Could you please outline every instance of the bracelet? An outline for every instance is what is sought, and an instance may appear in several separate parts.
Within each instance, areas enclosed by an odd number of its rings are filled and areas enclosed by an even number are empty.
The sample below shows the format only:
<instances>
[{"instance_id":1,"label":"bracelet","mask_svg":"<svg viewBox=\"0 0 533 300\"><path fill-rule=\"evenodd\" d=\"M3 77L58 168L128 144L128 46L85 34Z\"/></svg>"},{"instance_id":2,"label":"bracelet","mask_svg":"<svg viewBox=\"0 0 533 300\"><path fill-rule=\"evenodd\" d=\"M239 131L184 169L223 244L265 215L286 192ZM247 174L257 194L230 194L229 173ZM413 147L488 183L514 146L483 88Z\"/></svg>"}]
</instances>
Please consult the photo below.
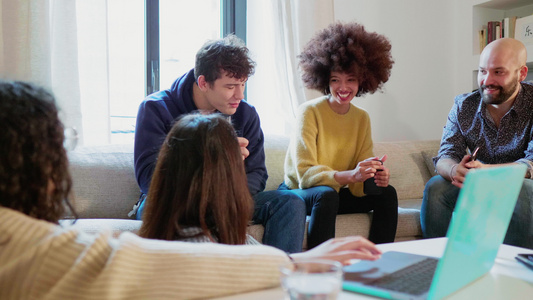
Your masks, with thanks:
<instances>
[{"instance_id":1,"label":"bracelet","mask_svg":"<svg viewBox=\"0 0 533 300\"><path fill-rule=\"evenodd\" d=\"M454 164L451 168L450 170L449 177L452 182L455 180L453 178L454 168L456 169L458 165L459 164Z\"/></svg>"}]
</instances>

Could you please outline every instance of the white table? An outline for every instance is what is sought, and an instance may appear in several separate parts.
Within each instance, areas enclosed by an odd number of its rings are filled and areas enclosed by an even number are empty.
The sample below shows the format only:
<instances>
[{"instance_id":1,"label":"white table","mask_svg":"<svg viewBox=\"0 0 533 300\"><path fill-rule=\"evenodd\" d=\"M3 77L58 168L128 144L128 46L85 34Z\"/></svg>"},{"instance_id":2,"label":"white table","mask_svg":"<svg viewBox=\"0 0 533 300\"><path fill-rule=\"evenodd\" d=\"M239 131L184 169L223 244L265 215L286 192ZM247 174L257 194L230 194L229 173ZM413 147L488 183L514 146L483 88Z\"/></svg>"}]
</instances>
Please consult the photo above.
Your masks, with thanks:
<instances>
[{"instance_id":1,"label":"white table","mask_svg":"<svg viewBox=\"0 0 533 300\"><path fill-rule=\"evenodd\" d=\"M533 253L533 250L505 245L501 245L494 265L490 272L480 278L452 295L447 299L465 299L469 300L474 299L533 299L533 271L515 260L514 257L519 253ZM383 252L391 250L438 257L442 257L447 239L445 238L438 238L434 239L429 239L377 245ZM270 299L284 299L284 293L281 288L274 288L265 290L219 298L219 300ZM343 291L339 296L339 300L371 299L375 298L359 294Z\"/></svg>"}]
</instances>

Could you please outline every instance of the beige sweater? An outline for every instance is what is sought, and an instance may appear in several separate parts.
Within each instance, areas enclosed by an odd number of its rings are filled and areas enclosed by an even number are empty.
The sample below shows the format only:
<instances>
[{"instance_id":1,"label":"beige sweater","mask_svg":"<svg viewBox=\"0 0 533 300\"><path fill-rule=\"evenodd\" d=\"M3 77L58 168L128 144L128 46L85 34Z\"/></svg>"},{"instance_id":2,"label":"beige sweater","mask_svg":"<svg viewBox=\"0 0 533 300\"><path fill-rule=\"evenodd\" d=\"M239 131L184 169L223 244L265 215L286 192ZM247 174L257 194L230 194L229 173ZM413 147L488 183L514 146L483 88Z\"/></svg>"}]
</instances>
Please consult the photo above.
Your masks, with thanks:
<instances>
[{"instance_id":1,"label":"beige sweater","mask_svg":"<svg viewBox=\"0 0 533 300\"><path fill-rule=\"evenodd\" d=\"M272 287L279 285L279 265L289 261L285 253L277 249L266 246L232 246L216 244L201 244L181 242L172 242L143 239L131 233L122 233L117 240L112 238L110 233L91 235L72 229L65 229L48 222L35 219L13 210L0 207L0 299L175 299L208 298Z\"/></svg>"}]
</instances>

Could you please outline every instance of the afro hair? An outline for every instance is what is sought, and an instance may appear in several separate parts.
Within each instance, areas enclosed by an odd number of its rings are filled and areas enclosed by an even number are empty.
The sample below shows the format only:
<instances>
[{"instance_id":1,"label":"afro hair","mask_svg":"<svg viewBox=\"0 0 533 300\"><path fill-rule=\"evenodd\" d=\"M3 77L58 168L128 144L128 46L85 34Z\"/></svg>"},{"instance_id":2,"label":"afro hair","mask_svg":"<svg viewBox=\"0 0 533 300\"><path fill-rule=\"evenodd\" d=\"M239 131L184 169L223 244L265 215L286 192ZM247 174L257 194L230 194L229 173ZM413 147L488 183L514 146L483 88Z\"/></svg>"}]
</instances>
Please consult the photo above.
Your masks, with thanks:
<instances>
[{"instance_id":1,"label":"afro hair","mask_svg":"<svg viewBox=\"0 0 533 300\"><path fill-rule=\"evenodd\" d=\"M302 72L302 79L307 88L314 89L329 95L329 79L332 71L354 74L358 78L359 84L359 90L356 96L361 96L367 93L373 93L382 88L383 84L388 81L392 66L394 62L391 55L391 44L385 36L372 32L366 32L364 26L357 23L345 23L337 22L318 32L307 44L299 57L299 65Z\"/></svg>"}]
</instances>

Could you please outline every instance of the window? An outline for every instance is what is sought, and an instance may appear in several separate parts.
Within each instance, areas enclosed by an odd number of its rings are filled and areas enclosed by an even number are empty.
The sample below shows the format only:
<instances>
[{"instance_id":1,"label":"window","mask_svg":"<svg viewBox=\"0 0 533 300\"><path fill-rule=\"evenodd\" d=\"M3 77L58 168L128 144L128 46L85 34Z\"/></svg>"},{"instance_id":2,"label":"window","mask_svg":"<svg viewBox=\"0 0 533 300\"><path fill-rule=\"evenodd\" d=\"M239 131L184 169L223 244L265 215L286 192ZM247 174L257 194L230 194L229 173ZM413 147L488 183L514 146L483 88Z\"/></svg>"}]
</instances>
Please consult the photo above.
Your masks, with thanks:
<instances>
[{"instance_id":1,"label":"window","mask_svg":"<svg viewBox=\"0 0 533 300\"><path fill-rule=\"evenodd\" d=\"M220 0L197 0L193 1L183 0L179 1L173 0L160 0L160 85L161 89L165 89L169 88L176 78L194 67L195 55L198 49L205 43L207 39L215 39L221 37L220 20Z\"/></svg>"},{"instance_id":2,"label":"window","mask_svg":"<svg viewBox=\"0 0 533 300\"><path fill-rule=\"evenodd\" d=\"M107 0L108 10L108 51L109 95L109 127L111 131L110 143L125 143L129 140L133 141L133 133L138 105L144 97L145 88L144 69L144 59L145 55L144 44L144 0Z\"/></svg>"},{"instance_id":3,"label":"window","mask_svg":"<svg viewBox=\"0 0 533 300\"><path fill-rule=\"evenodd\" d=\"M245 19L247 0L107 0L107 44L109 87L109 112L110 144L133 143L136 116L139 105L147 94L169 88L175 79L194 67L195 52L209 39L216 39L232 31L244 40L246 33Z\"/></svg>"}]
</instances>

